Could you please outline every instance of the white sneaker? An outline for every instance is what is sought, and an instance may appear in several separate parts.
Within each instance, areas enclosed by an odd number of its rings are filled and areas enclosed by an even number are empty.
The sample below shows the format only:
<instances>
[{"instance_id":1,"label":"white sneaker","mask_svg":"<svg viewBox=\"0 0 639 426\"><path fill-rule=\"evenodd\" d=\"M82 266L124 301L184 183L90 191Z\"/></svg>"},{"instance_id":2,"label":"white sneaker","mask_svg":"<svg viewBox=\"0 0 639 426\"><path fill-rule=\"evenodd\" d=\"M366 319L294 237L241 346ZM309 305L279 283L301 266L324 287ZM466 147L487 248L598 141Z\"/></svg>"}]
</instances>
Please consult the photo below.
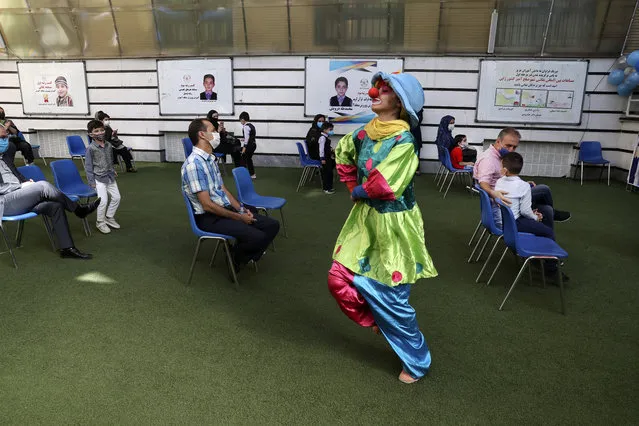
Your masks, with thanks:
<instances>
[{"instance_id":1,"label":"white sneaker","mask_svg":"<svg viewBox=\"0 0 639 426\"><path fill-rule=\"evenodd\" d=\"M256 179L256 175L254 174L250 176L252 180L253 179Z\"/></svg>"},{"instance_id":2,"label":"white sneaker","mask_svg":"<svg viewBox=\"0 0 639 426\"><path fill-rule=\"evenodd\" d=\"M329 190L324 190L323 192L326 194L331 195L335 193L335 190L333 189Z\"/></svg>"},{"instance_id":3,"label":"white sneaker","mask_svg":"<svg viewBox=\"0 0 639 426\"><path fill-rule=\"evenodd\" d=\"M96 222L96 227L101 233L106 234L110 233L111 231L111 230L107 225L105 222Z\"/></svg>"},{"instance_id":4,"label":"white sneaker","mask_svg":"<svg viewBox=\"0 0 639 426\"><path fill-rule=\"evenodd\" d=\"M105 221L106 225L107 225L112 228L116 229L120 229L120 225L116 222L114 218L109 218L107 217Z\"/></svg>"}]
</instances>

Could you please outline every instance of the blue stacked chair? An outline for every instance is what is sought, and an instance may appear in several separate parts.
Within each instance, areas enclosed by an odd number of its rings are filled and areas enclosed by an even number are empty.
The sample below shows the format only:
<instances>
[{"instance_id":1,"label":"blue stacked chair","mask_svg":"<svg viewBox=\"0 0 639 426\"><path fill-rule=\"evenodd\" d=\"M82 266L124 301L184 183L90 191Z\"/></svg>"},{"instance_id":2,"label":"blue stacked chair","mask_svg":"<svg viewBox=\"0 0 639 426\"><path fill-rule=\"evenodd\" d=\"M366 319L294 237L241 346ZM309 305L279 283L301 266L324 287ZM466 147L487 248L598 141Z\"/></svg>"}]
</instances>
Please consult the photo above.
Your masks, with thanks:
<instances>
[{"instance_id":1,"label":"blue stacked chair","mask_svg":"<svg viewBox=\"0 0 639 426\"><path fill-rule=\"evenodd\" d=\"M583 174L584 164L600 165L602 166L599 178L600 180L606 165L608 166L608 175L607 184L610 185L610 172L611 162L603 158L602 153L601 143L596 141L583 141L580 145L578 161L581 169L581 185L583 185ZM575 175L577 170L575 167Z\"/></svg>"},{"instance_id":2,"label":"blue stacked chair","mask_svg":"<svg viewBox=\"0 0 639 426\"><path fill-rule=\"evenodd\" d=\"M321 162L318 160L313 160L308 156L302 143L298 142L296 144L298 151L301 166L303 168L301 177L296 190L298 192L301 186L305 185L306 182L310 180L315 172L319 172L321 168Z\"/></svg>"},{"instance_id":3,"label":"blue stacked chair","mask_svg":"<svg viewBox=\"0 0 639 426\"><path fill-rule=\"evenodd\" d=\"M452 183L456 176L467 176L472 184L472 176L473 168L468 166L467 166L462 169L457 169L452 166L452 163L450 158L450 154L447 149L441 147L442 163L444 167L443 176L444 176L440 187L439 192L441 192L446 184L446 182L449 176L451 177L445 192L443 198L445 198L447 194Z\"/></svg>"}]
</instances>

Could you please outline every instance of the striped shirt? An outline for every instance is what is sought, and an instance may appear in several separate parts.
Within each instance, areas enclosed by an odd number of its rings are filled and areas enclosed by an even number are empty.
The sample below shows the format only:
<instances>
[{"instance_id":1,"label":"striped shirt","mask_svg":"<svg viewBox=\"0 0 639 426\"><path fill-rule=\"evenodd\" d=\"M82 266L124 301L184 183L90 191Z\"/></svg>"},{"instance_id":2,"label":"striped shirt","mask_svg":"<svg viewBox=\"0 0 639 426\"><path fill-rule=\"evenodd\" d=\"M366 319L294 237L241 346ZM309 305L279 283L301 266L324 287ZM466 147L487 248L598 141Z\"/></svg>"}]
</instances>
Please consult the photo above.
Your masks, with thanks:
<instances>
[{"instance_id":1,"label":"striped shirt","mask_svg":"<svg viewBox=\"0 0 639 426\"><path fill-rule=\"evenodd\" d=\"M232 205L223 189L223 181L218 167L215 161L214 156L207 153L198 147L194 147L191 154L184 163L181 169L182 183L182 189L187 195L194 210L194 214L204 214L205 210L199 201L197 195L198 192L207 191L212 202L222 207L227 207Z\"/></svg>"}]
</instances>

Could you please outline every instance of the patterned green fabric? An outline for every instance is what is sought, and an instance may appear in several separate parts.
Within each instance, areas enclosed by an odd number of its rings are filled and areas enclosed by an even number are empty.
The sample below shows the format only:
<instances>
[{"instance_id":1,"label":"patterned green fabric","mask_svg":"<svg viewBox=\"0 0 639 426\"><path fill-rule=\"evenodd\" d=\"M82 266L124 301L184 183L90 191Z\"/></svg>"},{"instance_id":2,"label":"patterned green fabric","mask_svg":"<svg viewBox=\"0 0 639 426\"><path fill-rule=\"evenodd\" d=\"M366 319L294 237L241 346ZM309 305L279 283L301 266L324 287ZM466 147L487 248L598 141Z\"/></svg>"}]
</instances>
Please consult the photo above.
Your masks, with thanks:
<instances>
[{"instance_id":1,"label":"patterned green fabric","mask_svg":"<svg viewBox=\"0 0 639 426\"><path fill-rule=\"evenodd\" d=\"M389 286L411 283L415 283L417 279L437 276L437 272L425 246L423 220L414 195L413 178L419 162L415 150L411 133L407 131L399 132L379 141L371 140L362 128L343 137L338 144L335 151L337 165L357 166L357 184L365 183L370 173L375 169L382 175L395 195L396 200L359 200L354 206L342 229L335 246L333 259L340 263L357 274L372 278Z\"/></svg>"}]
</instances>

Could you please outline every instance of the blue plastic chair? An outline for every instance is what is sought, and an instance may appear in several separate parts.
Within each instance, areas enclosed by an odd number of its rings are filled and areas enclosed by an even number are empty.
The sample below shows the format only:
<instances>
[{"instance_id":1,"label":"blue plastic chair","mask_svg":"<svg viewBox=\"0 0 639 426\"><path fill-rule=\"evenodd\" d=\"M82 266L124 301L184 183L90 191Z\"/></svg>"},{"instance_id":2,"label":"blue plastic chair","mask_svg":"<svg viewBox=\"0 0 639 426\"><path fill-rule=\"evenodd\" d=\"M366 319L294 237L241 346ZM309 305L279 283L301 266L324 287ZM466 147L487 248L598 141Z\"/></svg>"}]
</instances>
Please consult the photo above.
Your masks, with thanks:
<instances>
[{"instance_id":1,"label":"blue plastic chair","mask_svg":"<svg viewBox=\"0 0 639 426\"><path fill-rule=\"evenodd\" d=\"M83 181L75 164L72 160L66 159L51 162L50 166L53 174L55 186L66 195L70 198L75 197L77 199L86 198L88 202L90 197L97 197L97 192ZM87 221L83 221L85 228L85 234L90 237L91 231Z\"/></svg>"},{"instance_id":2,"label":"blue plastic chair","mask_svg":"<svg viewBox=\"0 0 639 426\"><path fill-rule=\"evenodd\" d=\"M497 200L501 210L503 225L503 235L506 247L488 282L490 283L505 256L508 249L512 250L519 258L525 259L516 277L499 308L501 310L512 291L519 280L527 265L530 269L529 261L535 259L541 259L542 265L542 277L544 277L543 265L543 261L548 259L557 261L557 267L558 281L560 289L561 305L562 313L565 314L565 308L564 291L559 259L563 259L568 257L568 253L563 249L552 239L518 232L516 222L512 211L499 200Z\"/></svg>"},{"instance_id":3,"label":"blue plastic chair","mask_svg":"<svg viewBox=\"0 0 639 426\"><path fill-rule=\"evenodd\" d=\"M472 187L472 175L473 169L467 166L462 169L455 169L452 165L449 152L447 149L440 147L442 149L440 150L442 157L442 163L445 169L442 174L445 172L439 191L440 193L444 187L449 176L451 177L445 192L443 198L445 198L453 181L456 176L465 176L469 177Z\"/></svg>"},{"instance_id":4,"label":"blue plastic chair","mask_svg":"<svg viewBox=\"0 0 639 426\"><path fill-rule=\"evenodd\" d=\"M31 211L23 214L11 216L3 216L0 225L0 231L10 254L15 268L18 269L18 266L15 255L10 243L2 222L18 222L18 228L16 236L16 248L20 247L23 233L24 225L25 220L33 218L39 215ZM46 226L47 232L50 240L52 239L48 226ZM55 245L54 248L55 251Z\"/></svg>"},{"instance_id":5,"label":"blue plastic chair","mask_svg":"<svg viewBox=\"0 0 639 426\"><path fill-rule=\"evenodd\" d=\"M17 169L26 179L30 179L36 182L43 181L47 181L46 177L42 171L37 165L31 164L32 165L18 167ZM89 226L87 218L80 219L83 223L85 234L90 235ZM73 201L79 201L79 197L75 195L64 194ZM50 234L51 234L50 230L51 228L45 216L43 218ZM55 245L54 248L55 251Z\"/></svg>"},{"instance_id":6,"label":"blue plastic chair","mask_svg":"<svg viewBox=\"0 0 639 426\"><path fill-rule=\"evenodd\" d=\"M487 192L482 189L478 186L475 187L479 194L481 217L481 224L483 225L484 229L477 242L474 249L468 260L470 264L473 255L479 246L485 234L489 233L475 261L479 260L492 236L496 236L497 238L486 260L477 277L475 282L478 283L485 269L489 263L496 249L499 242L503 236L503 231L499 228L495 222L492 209L491 199Z\"/></svg>"},{"instance_id":7,"label":"blue plastic chair","mask_svg":"<svg viewBox=\"0 0 639 426\"><path fill-rule=\"evenodd\" d=\"M303 145L299 141L296 144L298 151L301 166L303 167L302 173L296 192L298 192L301 186L305 185L305 183L311 179L315 172L321 169L321 161L311 159L307 154Z\"/></svg>"},{"instance_id":8,"label":"blue plastic chair","mask_svg":"<svg viewBox=\"0 0 639 426\"><path fill-rule=\"evenodd\" d=\"M27 141L22 132L19 131L17 134L18 137L24 141L30 144L31 147L34 152L34 159L38 158L42 159L45 165L47 165L47 163L45 157L41 156L40 153L39 148L40 150L40 145L38 144L33 144L28 141ZM23 158L25 165L27 164L26 159L23 155Z\"/></svg>"},{"instance_id":9,"label":"blue plastic chair","mask_svg":"<svg viewBox=\"0 0 639 426\"><path fill-rule=\"evenodd\" d=\"M602 165L601 171L599 179L601 179L605 166L608 165L608 175L607 184L610 185L610 171L611 163L602 157L602 150L600 142L592 141L582 141L580 145L578 160L581 170L581 185L583 185L583 174L584 164ZM576 168L575 173L576 175Z\"/></svg>"},{"instance_id":10,"label":"blue plastic chair","mask_svg":"<svg viewBox=\"0 0 639 426\"><path fill-rule=\"evenodd\" d=\"M262 196L256 193L254 187L253 182L248 171L245 167L238 167L232 170L238 194L238 200L242 203L252 206L259 210L263 210L268 216L268 210L279 210L284 231L284 235L287 237L286 225L285 224L283 212L283 206L288 202L284 198L268 196Z\"/></svg>"},{"instance_id":11,"label":"blue plastic chair","mask_svg":"<svg viewBox=\"0 0 639 426\"><path fill-rule=\"evenodd\" d=\"M193 149L193 145L189 137L188 137L181 139L185 156L185 159L189 157L191 154Z\"/></svg>"},{"instance_id":12,"label":"blue plastic chair","mask_svg":"<svg viewBox=\"0 0 639 426\"><path fill-rule=\"evenodd\" d=\"M71 160L76 158L80 158L84 168L84 164L86 152L86 147L83 140L81 136L75 135L70 136L66 136L66 140L69 152L71 156Z\"/></svg>"},{"instance_id":13,"label":"blue plastic chair","mask_svg":"<svg viewBox=\"0 0 639 426\"><path fill-rule=\"evenodd\" d=\"M198 238L198 240L190 268L187 284L188 286L191 281L195 264L198 256L201 244L205 240L216 240L217 242L209 265L212 266L214 260L220 243L223 243L224 250L226 254L228 268L231 275L232 279L235 284L237 289L239 289L239 284L233 263L230 246L235 243L235 239L233 237L221 234L206 232L200 229L195 221L193 209L190 201L187 195L183 191L182 194L185 202L190 224L192 231Z\"/></svg>"}]
</instances>

